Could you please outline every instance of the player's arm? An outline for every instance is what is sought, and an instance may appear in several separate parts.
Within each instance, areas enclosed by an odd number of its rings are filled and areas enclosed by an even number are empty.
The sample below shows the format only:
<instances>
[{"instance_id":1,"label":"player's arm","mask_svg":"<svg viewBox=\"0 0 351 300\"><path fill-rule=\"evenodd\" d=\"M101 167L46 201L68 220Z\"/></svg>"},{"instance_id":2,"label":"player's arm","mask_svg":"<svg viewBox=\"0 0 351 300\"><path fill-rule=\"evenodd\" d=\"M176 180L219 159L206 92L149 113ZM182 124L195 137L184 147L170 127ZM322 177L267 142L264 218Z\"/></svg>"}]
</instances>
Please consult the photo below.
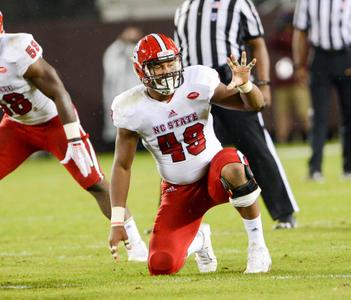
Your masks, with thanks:
<instances>
[{"instance_id":1,"label":"player's arm","mask_svg":"<svg viewBox=\"0 0 351 300\"><path fill-rule=\"evenodd\" d=\"M81 140L80 125L75 114L72 102L70 97L54 68L50 65L42 58L38 58L34 63L29 66L23 76L38 88L41 92L54 101L61 119L66 136L68 144L65 157L61 162L62 164L66 164L72 159L78 167L83 176L86 177L90 174L93 163L89 153L85 146L84 142Z\"/></svg>"},{"instance_id":2,"label":"player's arm","mask_svg":"<svg viewBox=\"0 0 351 300\"><path fill-rule=\"evenodd\" d=\"M111 218L110 247L111 252L116 261L118 258L117 246L120 241L124 241L127 248L129 245L128 238L124 226L124 217L129 187L130 184L131 170L132 165L136 151L139 137L135 132L118 127L115 145L115 152L112 170L110 189L110 197L112 214Z\"/></svg>"},{"instance_id":3,"label":"player's arm","mask_svg":"<svg viewBox=\"0 0 351 300\"><path fill-rule=\"evenodd\" d=\"M27 70L24 74L24 77L32 83L44 94L55 102L59 115L63 124L67 124L69 123L76 122L77 118L74 111L72 102L70 96L66 90L55 69L42 58L39 58L38 60L29 66Z\"/></svg>"},{"instance_id":4,"label":"player's arm","mask_svg":"<svg viewBox=\"0 0 351 300\"><path fill-rule=\"evenodd\" d=\"M234 109L259 111L263 109L265 105L263 95L257 86L250 81L250 71L257 61L254 59L248 64L246 64L246 54L244 51L242 55L242 60L240 65L233 55L228 60L228 64L232 71L232 82L227 86L221 83L217 87L211 100L211 102L225 108Z\"/></svg>"},{"instance_id":5,"label":"player's arm","mask_svg":"<svg viewBox=\"0 0 351 300\"><path fill-rule=\"evenodd\" d=\"M296 78L299 82L303 84L307 84L307 78L308 76L306 66L307 66L308 50L309 49L307 31L303 31L296 28L295 28L293 32L292 46L292 50L294 66L294 74Z\"/></svg>"},{"instance_id":6,"label":"player's arm","mask_svg":"<svg viewBox=\"0 0 351 300\"><path fill-rule=\"evenodd\" d=\"M264 96L266 106L269 106L271 104L271 100L270 79L270 61L265 41L264 41L263 37L259 37L252 39L248 40L247 43L251 51L252 56L256 58L257 62L255 67L256 73L256 80L260 90Z\"/></svg>"}]
</instances>

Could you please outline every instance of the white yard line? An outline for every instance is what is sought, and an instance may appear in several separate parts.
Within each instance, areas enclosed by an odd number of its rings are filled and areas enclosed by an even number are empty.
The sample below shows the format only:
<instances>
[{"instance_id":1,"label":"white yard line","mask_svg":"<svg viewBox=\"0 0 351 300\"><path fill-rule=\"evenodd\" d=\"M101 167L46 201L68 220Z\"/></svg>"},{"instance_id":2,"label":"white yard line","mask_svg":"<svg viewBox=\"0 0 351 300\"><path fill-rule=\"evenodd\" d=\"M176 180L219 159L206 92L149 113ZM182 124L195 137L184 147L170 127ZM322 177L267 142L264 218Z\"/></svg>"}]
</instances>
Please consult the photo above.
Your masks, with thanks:
<instances>
[{"instance_id":1,"label":"white yard line","mask_svg":"<svg viewBox=\"0 0 351 300\"><path fill-rule=\"evenodd\" d=\"M314 275L310 274L312 275L287 275L269 276L260 278L260 279L271 280L294 280L309 279L313 280L320 279L340 279L351 278L351 274L326 274L320 275L316 274Z\"/></svg>"}]
</instances>

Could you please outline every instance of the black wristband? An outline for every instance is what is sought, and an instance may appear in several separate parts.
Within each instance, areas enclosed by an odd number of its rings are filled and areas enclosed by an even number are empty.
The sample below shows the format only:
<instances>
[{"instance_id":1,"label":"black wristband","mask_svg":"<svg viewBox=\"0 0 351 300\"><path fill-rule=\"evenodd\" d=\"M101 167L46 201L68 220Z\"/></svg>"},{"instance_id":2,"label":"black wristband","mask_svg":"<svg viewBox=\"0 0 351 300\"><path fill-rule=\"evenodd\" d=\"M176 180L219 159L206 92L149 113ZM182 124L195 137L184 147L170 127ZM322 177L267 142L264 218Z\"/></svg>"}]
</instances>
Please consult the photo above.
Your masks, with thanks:
<instances>
[{"instance_id":1,"label":"black wristband","mask_svg":"<svg viewBox=\"0 0 351 300\"><path fill-rule=\"evenodd\" d=\"M254 83L258 86L270 85L271 84L270 80L258 80Z\"/></svg>"}]
</instances>

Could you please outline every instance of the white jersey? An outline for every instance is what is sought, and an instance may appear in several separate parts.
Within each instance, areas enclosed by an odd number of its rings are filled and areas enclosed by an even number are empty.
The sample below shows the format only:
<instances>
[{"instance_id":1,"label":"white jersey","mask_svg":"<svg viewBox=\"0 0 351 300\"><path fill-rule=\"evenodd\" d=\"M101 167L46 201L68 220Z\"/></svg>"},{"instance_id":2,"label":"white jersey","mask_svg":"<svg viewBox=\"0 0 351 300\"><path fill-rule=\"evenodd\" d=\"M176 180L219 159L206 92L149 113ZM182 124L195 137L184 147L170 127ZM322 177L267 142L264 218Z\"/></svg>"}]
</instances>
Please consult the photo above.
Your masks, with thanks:
<instances>
[{"instance_id":1,"label":"white jersey","mask_svg":"<svg viewBox=\"0 0 351 300\"><path fill-rule=\"evenodd\" d=\"M14 34L6 34L0 35L0 105L5 114L9 116L12 120L29 125L33 125L43 123L51 119L57 115L57 110L53 101L47 97L28 81L23 76L29 66L38 60L42 55L42 49L33 38L31 34L22 33Z\"/></svg>"},{"instance_id":2,"label":"white jersey","mask_svg":"<svg viewBox=\"0 0 351 300\"><path fill-rule=\"evenodd\" d=\"M113 121L115 126L137 132L141 136L144 146L151 152L157 163L158 170L163 178L167 181L174 184L188 184L199 180L206 173L213 156L223 148L213 132L213 119L210 113L210 101L216 88L220 82L218 74L215 70L204 66L192 66L184 69L184 83L178 88L169 102L161 102L148 97L144 86L140 85L126 91L115 98L111 108L113 112Z\"/></svg>"}]
</instances>

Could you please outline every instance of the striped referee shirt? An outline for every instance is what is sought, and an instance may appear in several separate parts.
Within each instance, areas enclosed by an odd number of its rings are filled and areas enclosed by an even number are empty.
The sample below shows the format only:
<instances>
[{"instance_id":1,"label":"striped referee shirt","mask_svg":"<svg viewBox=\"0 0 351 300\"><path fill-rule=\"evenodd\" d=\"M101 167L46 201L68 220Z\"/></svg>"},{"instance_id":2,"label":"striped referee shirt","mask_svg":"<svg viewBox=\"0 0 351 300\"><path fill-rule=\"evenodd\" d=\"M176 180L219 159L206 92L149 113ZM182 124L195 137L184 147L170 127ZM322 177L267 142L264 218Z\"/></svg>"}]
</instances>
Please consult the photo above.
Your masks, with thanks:
<instances>
[{"instance_id":1,"label":"striped referee shirt","mask_svg":"<svg viewBox=\"0 0 351 300\"><path fill-rule=\"evenodd\" d=\"M340 50L351 46L351 0L298 0L296 5L293 23L295 28L304 31L308 31L309 40L314 47L319 47L325 50Z\"/></svg>"},{"instance_id":2,"label":"striped referee shirt","mask_svg":"<svg viewBox=\"0 0 351 300\"><path fill-rule=\"evenodd\" d=\"M182 53L183 61L184 66L200 64L215 68L226 64L226 60L229 55L233 54L238 57L245 41L251 39L262 36L263 34L263 28L257 12L251 0L186 0L180 5L176 11L174 20L175 24L175 40L179 47Z\"/></svg>"}]
</instances>

